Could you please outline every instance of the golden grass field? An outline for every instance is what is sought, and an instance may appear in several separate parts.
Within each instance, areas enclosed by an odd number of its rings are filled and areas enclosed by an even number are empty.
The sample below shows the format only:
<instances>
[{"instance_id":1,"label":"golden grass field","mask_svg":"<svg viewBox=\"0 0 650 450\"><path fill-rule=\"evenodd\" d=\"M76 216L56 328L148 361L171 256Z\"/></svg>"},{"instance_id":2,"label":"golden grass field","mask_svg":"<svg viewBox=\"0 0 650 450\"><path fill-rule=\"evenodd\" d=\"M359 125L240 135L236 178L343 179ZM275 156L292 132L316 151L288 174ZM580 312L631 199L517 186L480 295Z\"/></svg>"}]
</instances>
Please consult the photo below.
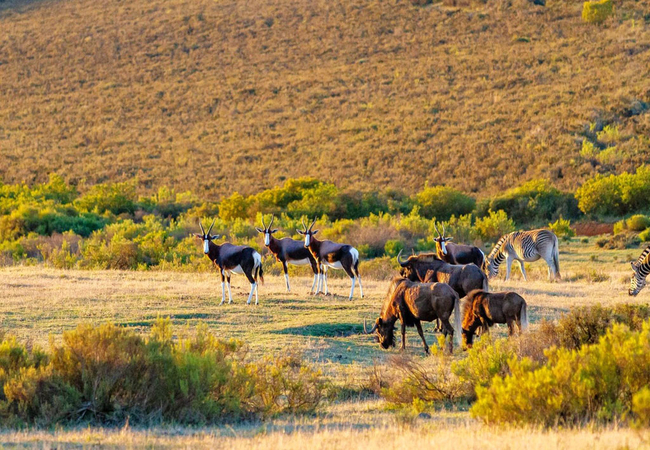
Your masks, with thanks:
<instances>
[{"instance_id":1,"label":"golden grass field","mask_svg":"<svg viewBox=\"0 0 650 450\"><path fill-rule=\"evenodd\" d=\"M137 177L142 194L162 186L191 191L212 202L235 191L248 195L281 184L285 179L308 175L348 188L372 191L388 187L414 191L425 183L446 185L485 197L534 178L551 179L558 188L573 189L593 174L631 171L648 160L650 117L644 105L650 102L647 80L650 63L650 21L648 0L617 0L615 16L598 26L581 19L582 2L548 0L544 8L526 0L448 0L417 8L407 0L103 0L0 1L0 177L5 183L43 182L52 171L75 184L125 181ZM615 134L598 139L598 146L617 147L602 158L580 156L582 137L598 138L595 133L608 123L616 127Z\"/></svg>"},{"instance_id":2,"label":"golden grass field","mask_svg":"<svg viewBox=\"0 0 650 450\"><path fill-rule=\"evenodd\" d=\"M46 345L49 337L58 340L63 330L74 328L80 322L100 323L109 321L145 332L157 317L171 317L177 333L191 332L202 321L219 337L240 339L250 347L251 358L297 350L319 367L336 383L359 387L367 385L373 365L386 364L387 358L398 351L382 351L371 337L362 334L362 319L374 320L380 310L388 280L364 279L365 298L348 301L349 280L330 278L330 289L338 296L308 296L311 278L295 277L291 280L295 292L285 293L283 277L267 275L265 284L260 287L260 305L245 305L248 289L244 277L233 278L233 304L220 306L220 279L216 273L94 271L66 271L37 266L19 266L0 269L0 329L35 344ZM466 410L439 410L429 418L406 419L397 412L387 409L384 401L360 395L332 403L314 417L282 418L261 422L197 429L178 428L126 429L82 429L24 432L5 431L0 436L1 442L59 448L68 444L138 446L268 448L355 448L391 442L400 447L408 446L446 448L636 448L650 445L647 432L610 428L566 430L497 429L484 426L470 417ZM543 262L532 263L528 271L530 280L525 283L516 269L510 282L493 281L491 290L515 290L528 301L531 324L533 328L544 318L551 320L573 307L592 304L648 303L650 291L644 290L636 299L627 296L628 262L638 255L638 250L601 250L591 243L581 243L574 239L573 243L561 245L562 282L552 283L545 280L546 268ZM407 353L417 358L425 357L417 333L409 328ZM427 342L435 343L431 325L425 327ZM505 327L494 327L493 333L505 336Z\"/></svg>"}]
</instances>

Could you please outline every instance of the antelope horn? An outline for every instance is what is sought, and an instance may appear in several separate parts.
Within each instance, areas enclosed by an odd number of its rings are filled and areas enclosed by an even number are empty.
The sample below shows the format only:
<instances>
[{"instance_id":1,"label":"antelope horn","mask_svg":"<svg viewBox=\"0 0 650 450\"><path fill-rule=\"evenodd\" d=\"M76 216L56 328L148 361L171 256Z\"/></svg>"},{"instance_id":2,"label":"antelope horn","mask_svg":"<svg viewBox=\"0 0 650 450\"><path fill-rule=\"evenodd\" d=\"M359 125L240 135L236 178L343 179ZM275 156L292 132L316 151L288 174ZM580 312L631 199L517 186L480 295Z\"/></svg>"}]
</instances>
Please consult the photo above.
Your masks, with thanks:
<instances>
[{"instance_id":1,"label":"antelope horn","mask_svg":"<svg viewBox=\"0 0 650 450\"><path fill-rule=\"evenodd\" d=\"M304 217L302 217L301 220L304 230L305 231L307 231L307 228L304 221Z\"/></svg>"},{"instance_id":2,"label":"antelope horn","mask_svg":"<svg viewBox=\"0 0 650 450\"><path fill-rule=\"evenodd\" d=\"M313 226L314 226L317 219L316 217L315 217L312 223L309 228L310 232L313 228Z\"/></svg>"},{"instance_id":3,"label":"antelope horn","mask_svg":"<svg viewBox=\"0 0 650 450\"><path fill-rule=\"evenodd\" d=\"M444 237L446 233L446 227L443 221L442 225L443 227L443 231L442 236L444 239Z\"/></svg>"},{"instance_id":4,"label":"antelope horn","mask_svg":"<svg viewBox=\"0 0 650 450\"><path fill-rule=\"evenodd\" d=\"M373 333L376 329L377 327L377 323L374 324L370 331L367 331L366 320L365 318L364 321L364 332L365 334L369 334Z\"/></svg>"},{"instance_id":5,"label":"antelope horn","mask_svg":"<svg viewBox=\"0 0 650 450\"><path fill-rule=\"evenodd\" d=\"M209 231L208 229L207 235L210 235L212 229L214 224L215 224L216 220L215 218L210 226Z\"/></svg>"},{"instance_id":6,"label":"antelope horn","mask_svg":"<svg viewBox=\"0 0 650 450\"><path fill-rule=\"evenodd\" d=\"M203 226L200 219L198 221L203 235L205 235L206 234Z\"/></svg>"},{"instance_id":7,"label":"antelope horn","mask_svg":"<svg viewBox=\"0 0 650 450\"><path fill-rule=\"evenodd\" d=\"M400 266L405 267L407 262L408 262L408 257L406 260L402 261L401 258L402 251L401 249L397 256L397 260L400 265Z\"/></svg>"},{"instance_id":8,"label":"antelope horn","mask_svg":"<svg viewBox=\"0 0 650 450\"><path fill-rule=\"evenodd\" d=\"M264 213L262 216L262 224L264 229L266 230L267 228L265 224L264 217Z\"/></svg>"},{"instance_id":9,"label":"antelope horn","mask_svg":"<svg viewBox=\"0 0 650 450\"><path fill-rule=\"evenodd\" d=\"M271 228L274 221L274 215L272 215L272 218L270 223L268 227L269 229Z\"/></svg>"},{"instance_id":10,"label":"antelope horn","mask_svg":"<svg viewBox=\"0 0 650 450\"><path fill-rule=\"evenodd\" d=\"M434 226L435 230L438 234L440 237L440 231L438 229L437 224L438 223L434 222Z\"/></svg>"}]
</instances>

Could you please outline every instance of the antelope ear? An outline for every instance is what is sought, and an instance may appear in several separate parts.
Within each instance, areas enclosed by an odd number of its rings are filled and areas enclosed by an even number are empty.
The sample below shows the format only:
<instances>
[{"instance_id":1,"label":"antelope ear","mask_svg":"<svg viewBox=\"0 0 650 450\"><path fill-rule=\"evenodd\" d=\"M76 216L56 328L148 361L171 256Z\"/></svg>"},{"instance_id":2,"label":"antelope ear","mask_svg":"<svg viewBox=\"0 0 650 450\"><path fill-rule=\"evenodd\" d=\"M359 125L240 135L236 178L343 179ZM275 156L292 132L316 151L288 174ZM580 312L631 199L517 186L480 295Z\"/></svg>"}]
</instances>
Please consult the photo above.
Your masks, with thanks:
<instances>
[{"instance_id":1,"label":"antelope ear","mask_svg":"<svg viewBox=\"0 0 650 450\"><path fill-rule=\"evenodd\" d=\"M320 230L315 230L310 234L314 235L318 233L319 231Z\"/></svg>"},{"instance_id":2,"label":"antelope ear","mask_svg":"<svg viewBox=\"0 0 650 450\"><path fill-rule=\"evenodd\" d=\"M260 233L264 233L265 231L257 227L254 228Z\"/></svg>"},{"instance_id":3,"label":"antelope ear","mask_svg":"<svg viewBox=\"0 0 650 450\"><path fill-rule=\"evenodd\" d=\"M200 239L203 239L203 235L194 233L190 233L190 236L193 236Z\"/></svg>"},{"instance_id":4,"label":"antelope ear","mask_svg":"<svg viewBox=\"0 0 650 450\"><path fill-rule=\"evenodd\" d=\"M448 237L444 239L447 241L450 241L454 238L452 237Z\"/></svg>"},{"instance_id":5,"label":"antelope ear","mask_svg":"<svg viewBox=\"0 0 650 450\"><path fill-rule=\"evenodd\" d=\"M273 234L277 232L278 230L279 229L275 229L269 232L272 234Z\"/></svg>"},{"instance_id":6,"label":"antelope ear","mask_svg":"<svg viewBox=\"0 0 650 450\"><path fill-rule=\"evenodd\" d=\"M304 235L304 232L300 230L296 229L296 232L301 235Z\"/></svg>"},{"instance_id":7,"label":"antelope ear","mask_svg":"<svg viewBox=\"0 0 650 450\"><path fill-rule=\"evenodd\" d=\"M219 238L222 235L211 235L210 238L211 240L215 240Z\"/></svg>"}]
</instances>

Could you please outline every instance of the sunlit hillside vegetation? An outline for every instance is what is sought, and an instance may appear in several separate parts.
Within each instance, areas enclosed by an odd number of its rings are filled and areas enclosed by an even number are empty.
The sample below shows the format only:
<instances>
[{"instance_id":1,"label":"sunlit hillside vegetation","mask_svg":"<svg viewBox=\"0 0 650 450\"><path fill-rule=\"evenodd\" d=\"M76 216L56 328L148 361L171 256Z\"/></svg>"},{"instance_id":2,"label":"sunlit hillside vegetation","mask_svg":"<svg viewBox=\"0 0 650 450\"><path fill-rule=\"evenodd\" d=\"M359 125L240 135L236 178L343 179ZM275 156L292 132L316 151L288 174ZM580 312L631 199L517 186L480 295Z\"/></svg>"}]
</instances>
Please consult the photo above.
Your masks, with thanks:
<instances>
[{"instance_id":1,"label":"sunlit hillside vegetation","mask_svg":"<svg viewBox=\"0 0 650 450\"><path fill-rule=\"evenodd\" d=\"M180 0L50 0L31 2L0 2L0 179L7 183L44 182L53 170L73 184L125 181L137 176L139 194L152 194L161 186L194 193L213 202L237 190L246 196L281 184L285 179L310 175L345 188L368 192L394 186L413 194L427 182L451 186L481 198L535 178L545 178L566 191L598 173L623 173L649 161L650 129L648 74L650 66L650 1L616 0L614 14L599 25L582 20L582 2L548 0L545 7L523 0L463 0L416 6L405 0L252 0L248 1Z\"/></svg>"}]
</instances>

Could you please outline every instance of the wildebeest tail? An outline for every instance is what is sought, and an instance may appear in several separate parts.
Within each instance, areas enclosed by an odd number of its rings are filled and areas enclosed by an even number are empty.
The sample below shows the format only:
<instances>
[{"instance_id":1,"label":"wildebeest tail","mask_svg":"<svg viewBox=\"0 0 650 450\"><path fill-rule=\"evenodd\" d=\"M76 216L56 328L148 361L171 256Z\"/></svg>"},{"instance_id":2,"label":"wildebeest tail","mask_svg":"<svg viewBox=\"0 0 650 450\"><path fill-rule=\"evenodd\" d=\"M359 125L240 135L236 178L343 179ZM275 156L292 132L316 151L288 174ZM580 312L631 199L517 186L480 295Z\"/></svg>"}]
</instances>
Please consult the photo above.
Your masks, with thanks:
<instances>
[{"instance_id":1,"label":"wildebeest tail","mask_svg":"<svg viewBox=\"0 0 650 450\"><path fill-rule=\"evenodd\" d=\"M525 302L522 305L520 321L521 321L521 328L522 332L527 330L529 325L527 313L527 306Z\"/></svg>"},{"instance_id":2,"label":"wildebeest tail","mask_svg":"<svg viewBox=\"0 0 650 450\"><path fill-rule=\"evenodd\" d=\"M460 302L458 294L454 292L455 293L454 314L454 339L457 346L461 346L461 336L462 330L461 319Z\"/></svg>"},{"instance_id":3,"label":"wildebeest tail","mask_svg":"<svg viewBox=\"0 0 650 450\"><path fill-rule=\"evenodd\" d=\"M553 262L557 280L558 279L561 279L560 269L559 262L559 245L557 237L555 237L553 252Z\"/></svg>"}]
</instances>

